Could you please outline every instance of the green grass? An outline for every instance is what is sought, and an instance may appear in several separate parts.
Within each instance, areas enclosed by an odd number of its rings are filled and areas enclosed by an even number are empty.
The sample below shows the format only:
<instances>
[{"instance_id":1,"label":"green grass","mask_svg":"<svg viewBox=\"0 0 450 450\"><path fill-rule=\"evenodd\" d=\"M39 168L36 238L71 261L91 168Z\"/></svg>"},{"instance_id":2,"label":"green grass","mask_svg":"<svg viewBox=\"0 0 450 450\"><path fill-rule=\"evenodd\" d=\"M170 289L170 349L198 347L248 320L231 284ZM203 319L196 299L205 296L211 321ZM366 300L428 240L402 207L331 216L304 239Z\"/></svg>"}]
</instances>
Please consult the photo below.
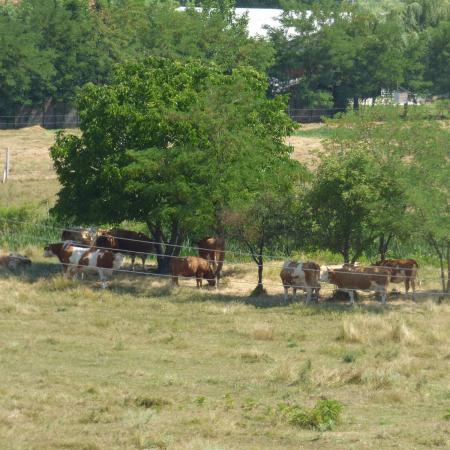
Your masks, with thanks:
<instances>
[{"instance_id":1,"label":"green grass","mask_svg":"<svg viewBox=\"0 0 450 450\"><path fill-rule=\"evenodd\" d=\"M444 447L450 431L448 378L450 305L421 298L417 303L393 299L385 308L372 300L360 302L355 309L343 304L284 304L280 290L261 298L251 298L241 286L226 285L218 291L192 289L195 283L184 280L182 289L172 288L167 280L117 275L106 292L97 288L93 277L76 283L62 279L57 266L39 256L40 249L33 250L33 267L22 275L0 271L0 396L0 442L3 449L219 449L312 448L323 449L374 448L419 448ZM276 273L268 279L276 283Z\"/></svg>"}]
</instances>

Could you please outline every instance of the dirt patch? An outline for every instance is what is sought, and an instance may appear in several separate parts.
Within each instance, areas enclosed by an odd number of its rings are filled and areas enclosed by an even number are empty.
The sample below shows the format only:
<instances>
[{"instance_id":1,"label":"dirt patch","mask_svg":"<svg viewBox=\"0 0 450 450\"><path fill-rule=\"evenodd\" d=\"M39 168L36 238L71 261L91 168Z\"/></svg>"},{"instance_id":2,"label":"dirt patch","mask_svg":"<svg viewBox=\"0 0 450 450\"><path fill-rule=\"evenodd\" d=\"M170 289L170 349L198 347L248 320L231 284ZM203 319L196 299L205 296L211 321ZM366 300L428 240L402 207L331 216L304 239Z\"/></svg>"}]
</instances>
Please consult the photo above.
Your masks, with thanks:
<instances>
[{"instance_id":1,"label":"dirt patch","mask_svg":"<svg viewBox=\"0 0 450 450\"><path fill-rule=\"evenodd\" d=\"M304 164L310 168L317 166L316 155L318 151L323 150L322 139L314 137L291 136L286 139L287 144L292 146L294 150L293 151L292 158Z\"/></svg>"}]
</instances>

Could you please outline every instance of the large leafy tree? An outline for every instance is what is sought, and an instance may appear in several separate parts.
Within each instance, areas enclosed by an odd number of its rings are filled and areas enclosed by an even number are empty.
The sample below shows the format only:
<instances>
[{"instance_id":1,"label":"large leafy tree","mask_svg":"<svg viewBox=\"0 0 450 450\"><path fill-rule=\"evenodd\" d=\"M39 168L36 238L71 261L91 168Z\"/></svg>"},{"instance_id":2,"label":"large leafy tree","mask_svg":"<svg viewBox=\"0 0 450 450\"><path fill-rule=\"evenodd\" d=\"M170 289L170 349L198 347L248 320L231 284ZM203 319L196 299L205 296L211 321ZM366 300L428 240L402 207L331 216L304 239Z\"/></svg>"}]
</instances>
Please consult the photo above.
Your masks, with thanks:
<instances>
[{"instance_id":1,"label":"large leafy tree","mask_svg":"<svg viewBox=\"0 0 450 450\"><path fill-rule=\"evenodd\" d=\"M150 58L141 63L127 64L118 68L109 86L86 85L78 99L82 136L60 135L52 149L52 155L62 188L54 211L60 216L84 222L119 222L125 219L144 221L158 246L160 271L167 270L168 258L178 252L178 245L188 235L205 233L220 227L219 220L222 211L237 195L244 196L258 190L264 174L270 174L272 165L289 160L290 150L282 141L292 129L292 123L284 112L285 104L283 97L272 100L266 98L267 80L251 68L241 68L226 73L218 66L193 61L184 63L161 58Z\"/></svg>"},{"instance_id":2,"label":"large leafy tree","mask_svg":"<svg viewBox=\"0 0 450 450\"><path fill-rule=\"evenodd\" d=\"M331 94L335 108L346 108L350 100L354 100L357 107L359 98L378 97L383 89L392 89L402 82L406 61L404 60L403 29L400 22L391 16L375 14L356 4L345 2L324 1L320 3L310 5L303 2L287 3L282 28L272 31L272 39L277 49L276 62L272 72L280 77L290 77L293 72L303 76L303 81L298 87L300 99L307 100L314 97L313 92L318 91ZM286 32L294 29L295 34Z\"/></svg>"}]
</instances>

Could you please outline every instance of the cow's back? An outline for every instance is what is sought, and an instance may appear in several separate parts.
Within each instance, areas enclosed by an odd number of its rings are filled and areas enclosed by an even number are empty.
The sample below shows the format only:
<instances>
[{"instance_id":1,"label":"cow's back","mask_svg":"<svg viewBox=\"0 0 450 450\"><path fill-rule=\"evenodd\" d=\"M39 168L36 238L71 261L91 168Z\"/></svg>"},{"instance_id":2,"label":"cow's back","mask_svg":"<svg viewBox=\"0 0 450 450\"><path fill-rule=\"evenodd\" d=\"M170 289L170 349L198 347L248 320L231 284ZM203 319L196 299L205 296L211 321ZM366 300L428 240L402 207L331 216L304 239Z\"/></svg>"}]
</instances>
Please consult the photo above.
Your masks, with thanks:
<instances>
[{"instance_id":1,"label":"cow's back","mask_svg":"<svg viewBox=\"0 0 450 450\"><path fill-rule=\"evenodd\" d=\"M107 232L115 239L116 243L116 247L120 250L139 253L154 253L154 246L149 237L143 233L134 231L117 228L112 229Z\"/></svg>"},{"instance_id":2,"label":"cow's back","mask_svg":"<svg viewBox=\"0 0 450 450\"><path fill-rule=\"evenodd\" d=\"M390 274L389 270L381 267L342 267L341 269L330 271L330 280L340 288L355 289L367 290L372 288L375 286L387 286Z\"/></svg>"}]
</instances>

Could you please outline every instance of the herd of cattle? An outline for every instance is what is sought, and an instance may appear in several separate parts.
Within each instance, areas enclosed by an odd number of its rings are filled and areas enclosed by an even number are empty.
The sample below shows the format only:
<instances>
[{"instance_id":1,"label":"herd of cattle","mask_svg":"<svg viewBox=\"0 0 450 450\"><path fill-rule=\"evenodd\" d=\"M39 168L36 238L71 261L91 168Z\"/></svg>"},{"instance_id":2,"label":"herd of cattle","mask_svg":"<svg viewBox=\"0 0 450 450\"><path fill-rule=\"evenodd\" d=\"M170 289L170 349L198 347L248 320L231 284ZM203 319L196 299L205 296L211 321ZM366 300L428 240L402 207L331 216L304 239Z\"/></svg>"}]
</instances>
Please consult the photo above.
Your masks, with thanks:
<instances>
[{"instance_id":1,"label":"herd of cattle","mask_svg":"<svg viewBox=\"0 0 450 450\"><path fill-rule=\"evenodd\" d=\"M44 250L44 257L57 257L62 265L64 276L74 278L86 271L97 271L103 288L107 286L107 280L113 273L122 267L125 256L131 257L131 270L135 271L135 260L137 256L141 258L143 271L148 255L157 255L155 247L150 238L143 233L117 228L107 230L85 229L63 230L60 242L47 245ZM298 289L305 291L308 303L313 297L318 299L322 282L331 283L341 291L348 292L352 304L354 300L354 292L358 290L375 291L385 304L389 283L404 283L406 294L412 287L413 299L415 294L415 287L418 265L414 259L389 259L376 262L375 265L362 267L357 264L347 264L336 266L321 266L311 261L301 263L292 261L284 263L280 275L284 291L284 298L288 299L288 291L292 287L294 298ZM217 286L223 267L225 252L225 242L223 238L208 237L197 242L199 256L175 257L171 258L170 271L173 283L178 285L179 277L196 279L197 287L202 287L202 280L206 280L210 286ZM32 264L29 259L17 254L10 254L6 256L0 256L0 264L11 269Z\"/></svg>"}]
</instances>

